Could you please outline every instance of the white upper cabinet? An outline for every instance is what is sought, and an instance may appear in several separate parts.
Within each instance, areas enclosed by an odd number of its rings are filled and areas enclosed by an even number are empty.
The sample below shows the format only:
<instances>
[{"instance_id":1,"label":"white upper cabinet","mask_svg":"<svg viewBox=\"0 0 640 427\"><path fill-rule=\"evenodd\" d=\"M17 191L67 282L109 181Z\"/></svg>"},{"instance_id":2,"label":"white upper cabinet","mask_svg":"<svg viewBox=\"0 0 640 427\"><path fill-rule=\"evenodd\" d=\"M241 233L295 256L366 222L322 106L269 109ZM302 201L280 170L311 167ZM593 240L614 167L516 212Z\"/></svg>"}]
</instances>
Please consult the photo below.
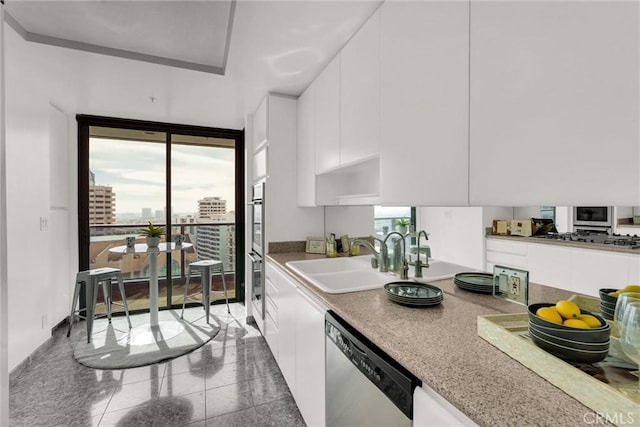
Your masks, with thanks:
<instances>
[{"instance_id":1,"label":"white upper cabinet","mask_svg":"<svg viewBox=\"0 0 640 427\"><path fill-rule=\"evenodd\" d=\"M380 196L382 204L397 205L401 204L452 206L468 204L468 160L469 20L469 1L414 2L385 2L381 7L381 89ZM370 126L374 127L377 122L371 121Z\"/></svg>"},{"instance_id":2,"label":"white upper cabinet","mask_svg":"<svg viewBox=\"0 0 640 427\"><path fill-rule=\"evenodd\" d=\"M380 11L378 10L360 29L341 51L340 56L340 164L344 166L365 160L379 155L380 85Z\"/></svg>"},{"instance_id":3,"label":"white upper cabinet","mask_svg":"<svg viewBox=\"0 0 640 427\"><path fill-rule=\"evenodd\" d=\"M471 0L470 159L470 200L472 205L578 205L582 204L637 205L640 201L639 87L640 64L639 1L597 2L555 1L488 2Z\"/></svg>"},{"instance_id":4,"label":"white upper cabinet","mask_svg":"<svg viewBox=\"0 0 640 427\"><path fill-rule=\"evenodd\" d=\"M340 55L337 55L312 84L314 88L315 110L315 173L321 174L340 167Z\"/></svg>"},{"instance_id":5,"label":"white upper cabinet","mask_svg":"<svg viewBox=\"0 0 640 427\"><path fill-rule=\"evenodd\" d=\"M322 208L303 208L298 206L297 191L297 171L295 165L297 158L298 129L297 122L297 100L287 96L270 94L265 97L267 128L266 179L264 200L265 228L265 240L268 248L269 242L305 240L307 236L322 235L324 219L324 212Z\"/></svg>"},{"instance_id":6,"label":"white upper cabinet","mask_svg":"<svg viewBox=\"0 0 640 427\"><path fill-rule=\"evenodd\" d=\"M297 200L299 206L316 206L315 175L315 119L314 119L316 107L314 100L314 85L312 85L299 97L297 106L298 110L297 147L296 161L297 175Z\"/></svg>"}]
</instances>

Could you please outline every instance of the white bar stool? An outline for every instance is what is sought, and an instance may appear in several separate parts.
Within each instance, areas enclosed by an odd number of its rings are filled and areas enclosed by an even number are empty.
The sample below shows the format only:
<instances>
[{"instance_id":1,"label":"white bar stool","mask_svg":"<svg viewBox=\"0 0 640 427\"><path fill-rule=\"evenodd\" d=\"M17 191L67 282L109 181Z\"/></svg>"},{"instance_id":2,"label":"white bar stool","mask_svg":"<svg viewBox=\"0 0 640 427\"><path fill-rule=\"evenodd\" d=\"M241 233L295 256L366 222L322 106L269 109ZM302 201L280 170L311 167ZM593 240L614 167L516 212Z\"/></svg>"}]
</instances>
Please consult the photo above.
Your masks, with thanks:
<instances>
[{"instance_id":1,"label":"white bar stool","mask_svg":"<svg viewBox=\"0 0 640 427\"><path fill-rule=\"evenodd\" d=\"M201 289L202 297L201 301L205 308L207 323L209 322L210 306L211 278L213 273L218 273L221 275L226 302L228 313L230 313L227 289L224 274L224 267L222 261L214 260L203 260L192 263L188 266L181 317L183 318L186 303L187 299L196 300L196 299L190 297L196 294L187 295L190 277L192 270L199 270L201 273L201 281L202 285Z\"/></svg>"},{"instance_id":2,"label":"white bar stool","mask_svg":"<svg viewBox=\"0 0 640 427\"><path fill-rule=\"evenodd\" d=\"M67 337L70 336L74 315L76 314L87 321L87 343L91 343L91 339L93 323L99 285L102 285L103 296L107 309L107 316L111 324L111 304L123 305L130 329L132 327L129 316L128 306L124 289L124 283L121 270L115 268L106 267L78 272L77 274L68 327ZM119 290L123 303L121 304L112 302L111 282L113 278L117 279ZM80 290L83 284L85 285L85 308L76 310L76 307L79 303ZM85 316L78 314L82 311L85 311Z\"/></svg>"}]
</instances>

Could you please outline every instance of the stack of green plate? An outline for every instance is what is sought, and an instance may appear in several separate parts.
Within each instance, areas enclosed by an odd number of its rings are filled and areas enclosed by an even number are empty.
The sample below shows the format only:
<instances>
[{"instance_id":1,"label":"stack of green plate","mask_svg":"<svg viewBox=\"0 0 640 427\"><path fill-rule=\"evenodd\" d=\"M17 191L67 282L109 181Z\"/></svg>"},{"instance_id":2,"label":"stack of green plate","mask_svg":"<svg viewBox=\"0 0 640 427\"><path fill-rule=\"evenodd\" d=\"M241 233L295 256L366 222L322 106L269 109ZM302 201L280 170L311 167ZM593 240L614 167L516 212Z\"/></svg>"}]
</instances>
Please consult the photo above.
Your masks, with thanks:
<instances>
[{"instance_id":1,"label":"stack of green plate","mask_svg":"<svg viewBox=\"0 0 640 427\"><path fill-rule=\"evenodd\" d=\"M469 272L465 272L463 273L459 273L454 276L454 282L459 288L473 292L487 294L493 294L494 283L494 279L493 275L489 273ZM499 293L499 287L495 284L495 289L496 293Z\"/></svg>"},{"instance_id":2,"label":"stack of green plate","mask_svg":"<svg viewBox=\"0 0 640 427\"><path fill-rule=\"evenodd\" d=\"M443 299L443 293L441 289L433 285L402 281L391 282L384 285L384 289L387 296L391 301L404 305L420 307L434 306L440 304Z\"/></svg>"}]
</instances>

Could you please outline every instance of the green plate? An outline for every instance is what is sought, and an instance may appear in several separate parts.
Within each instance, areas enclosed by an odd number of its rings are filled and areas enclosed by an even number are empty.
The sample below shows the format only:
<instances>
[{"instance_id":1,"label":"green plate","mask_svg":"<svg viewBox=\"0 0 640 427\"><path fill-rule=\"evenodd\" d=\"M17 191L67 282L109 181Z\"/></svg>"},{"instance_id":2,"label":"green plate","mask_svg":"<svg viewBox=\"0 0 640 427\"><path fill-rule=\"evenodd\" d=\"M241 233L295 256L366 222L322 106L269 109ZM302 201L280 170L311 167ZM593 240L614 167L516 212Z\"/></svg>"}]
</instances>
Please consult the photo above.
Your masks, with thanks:
<instances>
[{"instance_id":1,"label":"green plate","mask_svg":"<svg viewBox=\"0 0 640 427\"><path fill-rule=\"evenodd\" d=\"M403 299L416 300L435 300L441 298L443 294L441 289L432 285L409 282L391 282L384 285L385 292L390 296Z\"/></svg>"},{"instance_id":2,"label":"green plate","mask_svg":"<svg viewBox=\"0 0 640 427\"><path fill-rule=\"evenodd\" d=\"M494 279L493 274L489 273L467 272L469 273L459 273L454 276L454 279L469 285L476 285L492 287L494 284Z\"/></svg>"}]
</instances>

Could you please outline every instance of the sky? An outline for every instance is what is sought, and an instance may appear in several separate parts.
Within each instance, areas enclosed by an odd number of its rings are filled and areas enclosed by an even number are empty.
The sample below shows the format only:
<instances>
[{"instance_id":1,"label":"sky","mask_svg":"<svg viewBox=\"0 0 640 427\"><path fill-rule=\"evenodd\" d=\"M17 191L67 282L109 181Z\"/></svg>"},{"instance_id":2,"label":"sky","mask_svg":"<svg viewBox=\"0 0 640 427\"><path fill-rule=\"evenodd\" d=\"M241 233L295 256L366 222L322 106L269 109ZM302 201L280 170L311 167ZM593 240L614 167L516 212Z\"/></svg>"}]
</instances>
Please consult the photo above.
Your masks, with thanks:
<instances>
[{"instance_id":1,"label":"sky","mask_svg":"<svg viewBox=\"0 0 640 427\"><path fill-rule=\"evenodd\" d=\"M90 169L95 175L95 184L112 186L116 196L116 215L127 213L141 214L142 208L151 208L152 212L165 209L165 144L92 138L90 142ZM210 196L217 196L227 200L227 211L234 210L235 198L235 170L234 149L229 149L180 145L173 145L172 150L172 204L174 214L183 214L196 213L198 208L197 200Z\"/></svg>"}]
</instances>

